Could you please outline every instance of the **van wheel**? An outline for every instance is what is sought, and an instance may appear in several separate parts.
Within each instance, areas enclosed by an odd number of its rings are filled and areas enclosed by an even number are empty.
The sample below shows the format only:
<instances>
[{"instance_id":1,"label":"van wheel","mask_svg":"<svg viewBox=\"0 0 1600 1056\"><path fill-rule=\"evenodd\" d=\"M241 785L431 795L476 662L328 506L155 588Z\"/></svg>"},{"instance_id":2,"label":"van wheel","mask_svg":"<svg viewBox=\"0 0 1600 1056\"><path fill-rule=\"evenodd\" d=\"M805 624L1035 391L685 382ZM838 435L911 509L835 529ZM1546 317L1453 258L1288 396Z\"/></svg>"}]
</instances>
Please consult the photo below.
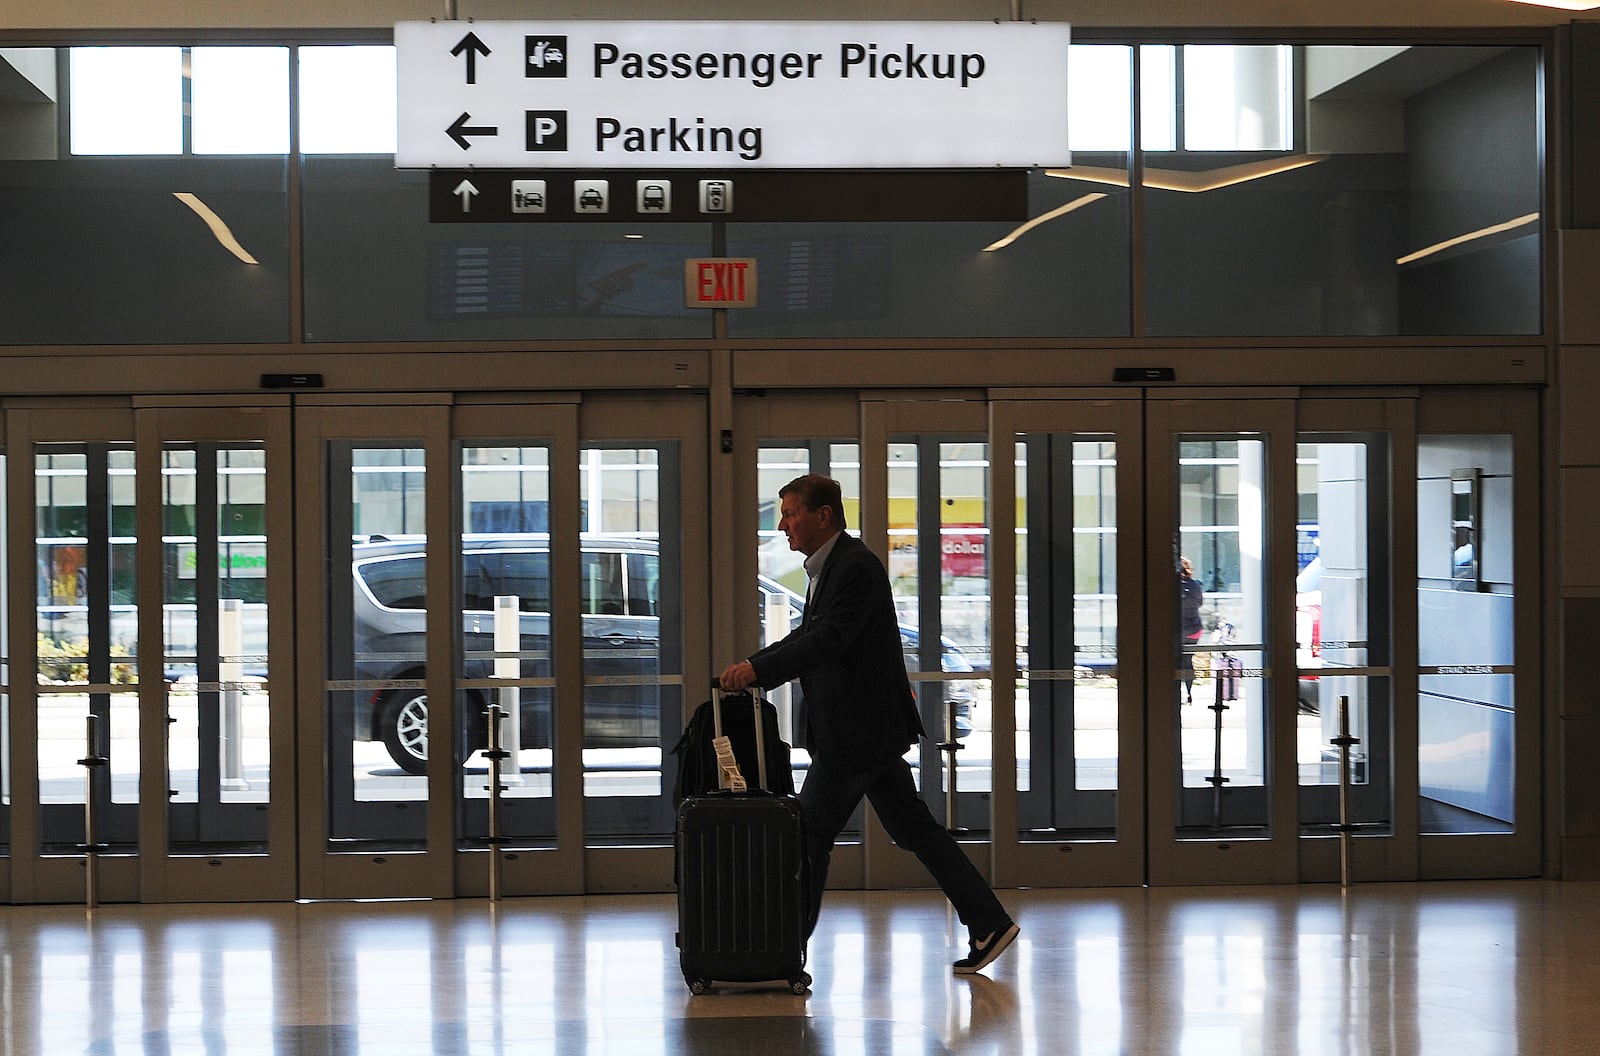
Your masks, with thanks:
<instances>
[{"instance_id":1,"label":"van wheel","mask_svg":"<svg viewBox=\"0 0 1600 1056\"><path fill-rule=\"evenodd\" d=\"M389 693L385 696L380 719L381 735L385 747L396 764L408 774L421 775L426 773L428 750L428 699L426 693L418 690L403 690Z\"/></svg>"}]
</instances>

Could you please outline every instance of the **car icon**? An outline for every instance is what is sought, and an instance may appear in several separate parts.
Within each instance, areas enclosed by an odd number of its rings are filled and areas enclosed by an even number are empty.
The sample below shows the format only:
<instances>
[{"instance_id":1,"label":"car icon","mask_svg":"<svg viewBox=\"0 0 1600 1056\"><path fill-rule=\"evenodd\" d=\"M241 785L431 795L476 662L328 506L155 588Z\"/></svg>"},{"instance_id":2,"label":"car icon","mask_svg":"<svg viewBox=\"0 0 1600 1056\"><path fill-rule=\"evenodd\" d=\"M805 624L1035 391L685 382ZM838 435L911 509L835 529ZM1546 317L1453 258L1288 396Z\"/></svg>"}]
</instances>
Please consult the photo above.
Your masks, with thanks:
<instances>
[{"instance_id":1,"label":"car icon","mask_svg":"<svg viewBox=\"0 0 1600 1056\"><path fill-rule=\"evenodd\" d=\"M586 188L579 194L579 207L585 209L601 209L604 205L604 198L596 188Z\"/></svg>"}]
</instances>

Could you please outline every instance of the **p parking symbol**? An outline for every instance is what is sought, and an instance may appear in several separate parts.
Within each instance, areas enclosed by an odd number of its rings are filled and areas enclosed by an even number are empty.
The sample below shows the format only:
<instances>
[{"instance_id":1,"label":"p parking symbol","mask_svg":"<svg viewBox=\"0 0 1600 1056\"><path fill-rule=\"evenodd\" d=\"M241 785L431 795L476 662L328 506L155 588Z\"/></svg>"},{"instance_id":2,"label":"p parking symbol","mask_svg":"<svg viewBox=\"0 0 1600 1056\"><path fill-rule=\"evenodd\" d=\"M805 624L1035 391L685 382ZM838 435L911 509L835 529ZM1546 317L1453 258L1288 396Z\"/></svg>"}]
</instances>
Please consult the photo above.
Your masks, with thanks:
<instances>
[{"instance_id":1,"label":"p parking symbol","mask_svg":"<svg viewBox=\"0 0 1600 1056\"><path fill-rule=\"evenodd\" d=\"M526 150L530 152L565 152L567 148L568 111L545 110L537 111L526 111Z\"/></svg>"}]
</instances>

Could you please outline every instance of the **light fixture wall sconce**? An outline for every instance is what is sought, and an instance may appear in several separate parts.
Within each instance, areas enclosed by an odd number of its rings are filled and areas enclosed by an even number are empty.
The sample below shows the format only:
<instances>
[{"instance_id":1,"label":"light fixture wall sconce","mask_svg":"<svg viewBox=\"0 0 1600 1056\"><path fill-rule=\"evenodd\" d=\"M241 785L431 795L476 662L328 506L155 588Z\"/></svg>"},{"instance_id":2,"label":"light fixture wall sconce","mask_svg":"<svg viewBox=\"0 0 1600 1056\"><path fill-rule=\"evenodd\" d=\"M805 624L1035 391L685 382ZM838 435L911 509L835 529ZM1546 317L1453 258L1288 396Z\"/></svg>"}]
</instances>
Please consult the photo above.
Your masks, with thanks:
<instances>
[{"instance_id":1,"label":"light fixture wall sconce","mask_svg":"<svg viewBox=\"0 0 1600 1056\"><path fill-rule=\"evenodd\" d=\"M195 194L188 192L173 192L176 199L186 205L201 218L218 242L239 260L250 265L260 264L237 240L225 222Z\"/></svg>"},{"instance_id":2,"label":"light fixture wall sconce","mask_svg":"<svg viewBox=\"0 0 1600 1056\"><path fill-rule=\"evenodd\" d=\"M1084 195L1065 204L1031 219L1022 224L1002 238L984 248L982 252L995 252L1008 246L1033 229L1043 224L1107 197L1104 193L1096 192Z\"/></svg>"},{"instance_id":3,"label":"light fixture wall sconce","mask_svg":"<svg viewBox=\"0 0 1600 1056\"><path fill-rule=\"evenodd\" d=\"M1600 0L1512 0L1515 2L1544 7L1575 11L1586 11L1600 8Z\"/></svg>"},{"instance_id":4,"label":"light fixture wall sconce","mask_svg":"<svg viewBox=\"0 0 1600 1056\"><path fill-rule=\"evenodd\" d=\"M1511 232L1537 223L1541 216L1537 211L1499 224L1492 225L1442 241L1397 258L1396 265L1403 266L1439 254L1461 245Z\"/></svg>"},{"instance_id":5,"label":"light fixture wall sconce","mask_svg":"<svg viewBox=\"0 0 1600 1056\"><path fill-rule=\"evenodd\" d=\"M1263 160L1201 171L1173 170L1147 167L1144 171L1144 187L1187 193L1204 193L1279 174L1315 164L1324 159L1319 156L1298 155ZM1123 187L1129 186L1130 175L1126 169L1080 166L1067 169L1047 169L1045 175L1056 178L1071 179Z\"/></svg>"}]
</instances>

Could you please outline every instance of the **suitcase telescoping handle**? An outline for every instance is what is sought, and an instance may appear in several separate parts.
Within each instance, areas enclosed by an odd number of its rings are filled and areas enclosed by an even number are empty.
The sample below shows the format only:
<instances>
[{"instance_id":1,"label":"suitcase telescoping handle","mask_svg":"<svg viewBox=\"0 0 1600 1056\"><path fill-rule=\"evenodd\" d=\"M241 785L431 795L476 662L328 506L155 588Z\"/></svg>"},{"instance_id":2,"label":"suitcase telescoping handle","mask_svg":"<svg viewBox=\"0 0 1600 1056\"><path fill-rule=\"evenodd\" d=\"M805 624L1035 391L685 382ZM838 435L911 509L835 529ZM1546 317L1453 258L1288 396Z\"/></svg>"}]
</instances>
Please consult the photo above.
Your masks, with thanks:
<instances>
[{"instance_id":1,"label":"suitcase telescoping handle","mask_svg":"<svg viewBox=\"0 0 1600 1056\"><path fill-rule=\"evenodd\" d=\"M768 789L767 763L764 739L764 718L762 707L763 698L760 693L747 691L753 705L753 720L759 788L764 791ZM723 691L719 680L713 678L711 697L715 744L719 749L719 757L724 750L732 758L731 744L724 738L721 711L721 701L724 696L737 696L738 692ZM723 767L719 766L719 787L728 788L727 775Z\"/></svg>"}]
</instances>

